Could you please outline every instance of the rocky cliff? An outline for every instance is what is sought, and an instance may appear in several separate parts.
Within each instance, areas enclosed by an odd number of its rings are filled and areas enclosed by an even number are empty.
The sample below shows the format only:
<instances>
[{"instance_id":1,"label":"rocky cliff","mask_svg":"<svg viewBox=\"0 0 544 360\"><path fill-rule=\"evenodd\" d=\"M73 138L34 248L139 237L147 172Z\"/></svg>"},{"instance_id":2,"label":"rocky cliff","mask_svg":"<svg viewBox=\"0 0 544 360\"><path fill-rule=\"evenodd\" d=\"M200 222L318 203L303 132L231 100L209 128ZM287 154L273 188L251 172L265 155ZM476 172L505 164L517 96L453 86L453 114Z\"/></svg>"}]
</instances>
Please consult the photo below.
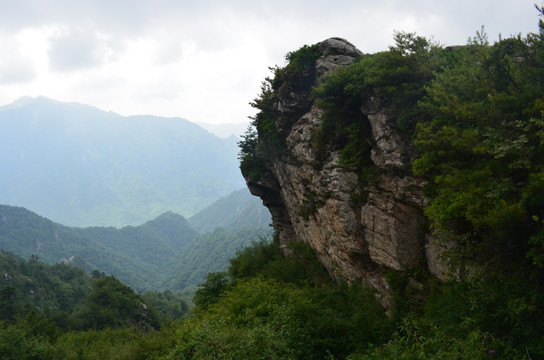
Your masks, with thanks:
<instances>
[{"instance_id":1,"label":"rocky cliff","mask_svg":"<svg viewBox=\"0 0 544 360\"><path fill-rule=\"evenodd\" d=\"M413 144L397 127L386 106L375 95L362 100L361 120L369 123L371 137L360 140L368 142L373 171L372 181L361 182L360 173L354 168L342 164L338 147L328 146L325 152L316 150L315 137L323 123L323 111L313 98L311 89L320 83L323 78L340 67L347 67L363 54L351 44L341 38L330 38L313 47L315 59L311 68L301 68L296 76L286 71L280 74L269 95L274 114L274 125L281 140L281 149L273 151L264 146L257 147L256 155L263 167L258 177L245 175L251 193L260 197L271 212L274 226L279 235L281 247L287 251L289 242L302 240L310 244L333 278L340 280L361 281L377 289L385 306L389 303L389 290L385 275L387 269L402 271L414 266L424 264L435 276L444 277L443 268L438 259L439 249L426 234L426 219L422 213L427 201L422 192L423 180L411 175L411 164L415 154Z\"/></svg>"}]
</instances>

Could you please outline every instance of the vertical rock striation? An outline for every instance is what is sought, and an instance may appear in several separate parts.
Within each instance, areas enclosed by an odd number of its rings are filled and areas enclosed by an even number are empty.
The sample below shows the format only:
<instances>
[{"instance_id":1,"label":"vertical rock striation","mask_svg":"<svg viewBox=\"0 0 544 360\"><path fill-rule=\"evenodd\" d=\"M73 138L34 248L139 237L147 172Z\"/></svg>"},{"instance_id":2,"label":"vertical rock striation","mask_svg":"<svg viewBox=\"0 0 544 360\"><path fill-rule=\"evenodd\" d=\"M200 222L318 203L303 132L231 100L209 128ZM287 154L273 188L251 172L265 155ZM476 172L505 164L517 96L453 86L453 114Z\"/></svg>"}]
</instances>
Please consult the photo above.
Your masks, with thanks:
<instances>
[{"instance_id":1,"label":"vertical rock striation","mask_svg":"<svg viewBox=\"0 0 544 360\"><path fill-rule=\"evenodd\" d=\"M362 186L357 172L352 168L341 165L339 151L332 149L325 156L318 154L313 143L313 135L320 129L323 112L314 102L311 95L311 86L305 89L281 88L281 95L275 100L274 107L278 115L275 125L286 143L280 155L270 156L265 152L258 154L267 170L257 179L246 178L247 185L252 194L260 197L271 212L274 226L279 235L280 245L287 251L286 245L292 241L304 241L310 244L333 278L338 280L361 281L375 287L382 296L383 305L389 305L389 291L384 272L388 269L402 271L417 264L425 254L431 254L433 258L429 259L435 272L440 275L436 251L425 251L425 234L426 220L422 212L426 204L422 191L423 181L411 175L411 165L414 155L413 145L398 129L386 108L377 97L365 99L361 112L370 124L372 137L361 141L369 141L376 177L369 185ZM312 76L310 83L315 86L328 74L339 67L350 66L362 53L344 39L331 38L316 45L319 52L314 69L303 76Z\"/></svg>"}]
</instances>

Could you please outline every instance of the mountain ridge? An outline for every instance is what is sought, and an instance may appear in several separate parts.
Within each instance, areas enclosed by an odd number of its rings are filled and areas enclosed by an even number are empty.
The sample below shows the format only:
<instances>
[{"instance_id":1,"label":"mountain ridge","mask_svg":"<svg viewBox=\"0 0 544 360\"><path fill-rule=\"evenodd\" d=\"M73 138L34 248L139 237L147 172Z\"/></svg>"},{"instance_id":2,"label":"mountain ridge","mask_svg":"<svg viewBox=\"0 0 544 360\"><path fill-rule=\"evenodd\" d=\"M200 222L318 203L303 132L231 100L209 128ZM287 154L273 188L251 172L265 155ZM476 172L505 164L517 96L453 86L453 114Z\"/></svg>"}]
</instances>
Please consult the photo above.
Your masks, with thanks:
<instances>
[{"instance_id":1,"label":"mountain ridge","mask_svg":"<svg viewBox=\"0 0 544 360\"><path fill-rule=\"evenodd\" d=\"M5 205L0 205L0 249L25 257L36 255L46 262L52 264L60 262L68 263L82 268L88 272L95 270L99 270L115 276L139 290L148 288L150 284L159 282L158 266L164 261L165 257L171 257L178 250L196 237L197 233L191 229L185 219L181 217L181 226L186 225L186 234L180 233L167 240L151 231L145 231L153 222L149 222L136 227L129 226L119 229L112 227L71 228L54 222L24 208ZM177 248L171 244L178 242ZM151 261L157 256L159 261Z\"/></svg>"},{"instance_id":2,"label":"mountain ridge","mask_svg":"<svg viewBox=\"0 0 544 360\"><path fill-rule=\"evenodd\" d=\"M10 105L0 107L0 124L4 130L0 135L4 150L0 157L0 165L9 176L0 179L0 203L26 207L61 223L74 226L111 225L135 225L167 211L173 211L189 217L219 198L243 186L244 182L238 170L236 138L220 139L199 126L184 119L142 115L125 117L90 106L77 103L65 103L41 97L34 99L22 99Z\"/></svg>"},{"instance_id":3,"label":"mountain ridge","mask_svg":"<svg viewBox=\"0 0 544 360\"><path fill-rule=\"evenodd\" d=\"M61 262L82 268L89 273L94 270L114 275L138 291L153 290L180 290L184 287L195 286L203 281L208 272L222 270L228 265L228 261L241 248L262 237L269 237L272 231L262 219L262 213L266 211L258 199L250 196L247 189L240 189L216 202L200 212L199 234L183 216L170 211L136 226L130 225L119 228L113 227L70 227L52 221L26 208L0 204L0 249L25 258L36 255L47 263L53 264ZM236 216L232 217L230 209L238 204L246 204Z\"/></svg>"},{"instance_id":4,"label":"mountain ridge","mask_svg":"<svg viewBox=\"0 0 544 360\"><path fill-rule=\"evenodd\" d=\"M243 188L217 200L208 207L187 219L190 225L200 233L212 232L218 227L229 229L264 227L271 223L271 218L269 212L262 204L261 200L251 195L247 188Z\"/></svg>"}]
</instances>

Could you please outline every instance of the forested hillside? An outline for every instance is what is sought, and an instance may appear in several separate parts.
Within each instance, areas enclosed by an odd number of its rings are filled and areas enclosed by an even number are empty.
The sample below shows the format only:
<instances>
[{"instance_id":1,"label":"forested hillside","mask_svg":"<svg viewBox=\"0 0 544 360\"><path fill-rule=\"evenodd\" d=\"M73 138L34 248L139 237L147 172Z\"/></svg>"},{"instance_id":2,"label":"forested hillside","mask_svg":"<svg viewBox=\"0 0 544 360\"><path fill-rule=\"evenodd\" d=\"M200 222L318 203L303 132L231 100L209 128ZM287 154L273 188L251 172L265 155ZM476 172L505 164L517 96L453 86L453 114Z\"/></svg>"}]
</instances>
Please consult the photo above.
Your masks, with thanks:
<instances>
[{"instance_id":1,"label":"forested hillside","mask_svg":"<svg viewBox=\"0 0 544 360\"><path fill-rule=\"evenodd\" d=\"M240 249L261 237L269 237L272 231L267 220L263 223L263 212L266 212L258 199L250 197L246 189L237 191L205 209L197 215L200 235L183 216L168 212L138 226L127 226L119 229L112 227L93 227L83 228L69 227L55 223L23 208L4 205L0 205L0 249L11 252L25 258L36 256L42 261L51 264L63 262L72 266L79 267L89 273L96 270L116 277L138 291L164 290L169 289L175 291L197 285L203 281L208 272L224 270L228 264L228 260Z\"/></svg>"},{"instance_id":2,"label":"forested hillside","mask_svg":"<svg viewBox=\"0 0 544 360\"><path fill-rule=\"evenodd\" d=\"M188 221L193 228L200 233L205 233L214 231L218 226L229 230L236 230L246 228L267 227L271 222L270 213L262 204L261 200L251 195L248 190L245 188L236 191L218 200L205 209L190 217Z\"/></svg>"},{"instance_id":3,"label":"forested hillside","mask_svg":"<svg viewBox=\"0 0 544 360\"><path fill-rule=\"evenodd\" d=\"M51 264L62 262L79 267L89 272L96 270L114 275L139 290L153 289L160 281L161 276L159 271L161 266L197 236L196 232L191 228L182 216L171 214L164 214L153 220L137 227L113 228L73 228L60 225L22 208L2 205L0 209L0 248L26 258L33 255Z\"/></svg>"},{"instance_id":4,"label":"forested hillside","mask_svg":"<svg viewBox=\"0 0 544 360\"><path fill-rule=\"evenodd\" d=\"M251 244L253 241L261 239L269 239L272 232L271 228L247 228L233 231L222 228L217 228L212 232L206 233L201 235L189 246L168 261L162 269L163 273L163 280L160 284L160 289L182 289L191 286L195 286L202 283L208 273L213 272L222 271L228 266L229 260L235 255L237 251Z\"/></svg>"},{"instance_id":5,"label":"forested hillside","mask_svg":"<svg viewBox=\"0 0 544 360\"><path fill-rule=\"evenodd\" d=\"M2 251L0 255L0 267L3 277L0 287L0 301L1 305L0 320L10 323L21 321L36 321L35 325L43 330L70 330L103 329L109 327L121 327L134 326L142 330L159 329L163 320L182 317L189 307L179 296L169 292L151 292L138 294L116 278L94 270L91 276L80 269L63 264L47 265L34 256L27 261L9 253Z\"/></svg>"},{"instance_id":6,"label":"forested hillside","mask_svg":"<svg viewBox=\"0 0 544 360\"><path fill-rule=\"evenodd\" d=\"M0 154L0 166L6 176L0 177L0 203L25 207L59 223L72 226L116 226L137 225L170 210L188 217L203 209L218 199L242 187L245 183L237 170L236 138L220 139L195 124L180 118L164 118L152 116L123 116L81 104L59 102L45 98L28 98L0 108L0 140L3 150Z\"/></svg>"}]
</instances>

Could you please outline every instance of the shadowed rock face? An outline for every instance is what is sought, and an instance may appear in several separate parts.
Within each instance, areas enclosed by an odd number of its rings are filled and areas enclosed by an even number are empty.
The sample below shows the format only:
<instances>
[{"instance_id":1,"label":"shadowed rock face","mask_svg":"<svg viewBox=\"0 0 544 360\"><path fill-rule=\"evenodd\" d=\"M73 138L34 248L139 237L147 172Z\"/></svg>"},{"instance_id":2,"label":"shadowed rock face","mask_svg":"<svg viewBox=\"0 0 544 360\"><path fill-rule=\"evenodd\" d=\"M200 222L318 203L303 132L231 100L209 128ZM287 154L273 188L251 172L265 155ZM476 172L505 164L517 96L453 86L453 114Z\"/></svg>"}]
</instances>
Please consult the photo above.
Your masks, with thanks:
<instances>
[{"instance_id":1,"label":"shadowed rock face","mask_svg":"<svg viewBox=\"0 0 544 360\"><path fill-rule=\"evenodd\" d=\"M339 151L331 150L324 159L317 154L312 144L312 136L320 127L322 120L322 112L313 101L310 90L285 92L274 105L279 115L276 125L279 131L285 138L285 150L278 156L260 155L268 170L257 182L246 179L251 193L260 197L271 212L274 225L280 237L280 244L284 250L289 242L302 240L310 244L333 278L338 280L361 281L375 287L382 296L382 302L387 308L390 304L389 289L384 277L384 270L391 269L402 271L416 264L427 254L429 267L435 275L442 277L442 268L437 259L439 251L431 245L425 245L425 233L426 221L422 211L426 204L422 191L423 181L411 175L410 169L414 154L413 145L405 135L400 132L384 105L376 98L365 99L361 116L369 121L372 135L368 140L371 146L371 159L375 166L378 180L362 188L356 170L339 164ZM323 77L338 68L348 66L362 53L344 39L332 38L318 44L320 55L315 65L313 84L319 84Z\"/></svg>"}]
</instances>

